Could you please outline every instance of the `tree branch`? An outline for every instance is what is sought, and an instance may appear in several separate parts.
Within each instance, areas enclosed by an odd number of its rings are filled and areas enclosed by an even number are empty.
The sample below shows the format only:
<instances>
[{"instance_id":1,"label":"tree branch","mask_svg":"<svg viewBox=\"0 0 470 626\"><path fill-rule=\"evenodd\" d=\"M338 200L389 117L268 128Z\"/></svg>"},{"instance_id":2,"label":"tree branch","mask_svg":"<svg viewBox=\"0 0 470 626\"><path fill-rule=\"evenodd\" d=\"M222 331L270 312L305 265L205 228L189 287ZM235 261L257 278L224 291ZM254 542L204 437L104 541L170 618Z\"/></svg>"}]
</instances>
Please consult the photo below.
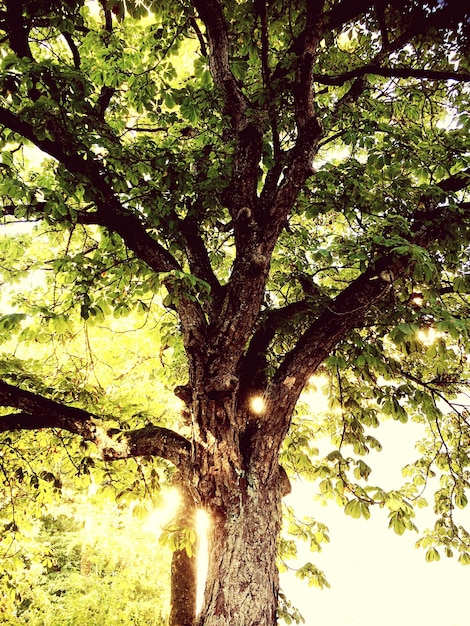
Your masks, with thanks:
<instances>
[{"instance_id":1,"label":"tree branch","mask_svg":"<svg viewBox=\"0 0 470 626\"><path fill-rule=\"evenodd\" d=\"M229 59L229 51L228 28L223 12L222 6L218 0L193 0L193 4L201 19L205 25L210 48L209 55L209 65L215 84L219 87L223 94L226 114L231 118L233 127L236 132L243 130L247 125L246 114L247 103L245 98L238 86L230 68Z\"/></svg>"},{"instance_id":2,"label":"tree branch","mask_svg":"<svg viewBox=\"0 0 470 626\"><path fill-rule=\"evenodd\" d=\"M343 0L326 12L324 19L324 27L325 31L334 29L338 29L367 12L369 10L374 6L375 2L374 0L356 0L355 2L351 2L348 0Z\"/></svg>"},{"instance_id":3,"label":"tree branch","mask_svg":"<svg viewBox=\"0 0 470 626\"><path fill-rule=\"evenodd\" d=\"M383 67L379 65L369 64L338 75L313 74L314 81L322 84L338 86L357 78L362 78L367 75L376 75L395 78L414 78L428 80L453 80L461 82L470 82L470 74L461 72L429 70L423 69Z\"/></svg>"},{"instance_id":4,"label":"tree branch","mask_svg":"<svg viewBox=\"0 0 470 626\"><path fill-rule=\"evenodd\" d=\"M253 211L256 203L259 166L262 149L262 134L261 125L254 115L250 117L246 114L249 103L238 85L230 67L228 26L223 11L222 4L217 0L193 0L193 4L205 26L209 43L209 65L214 82L221 92L224 100L224 113L230 118L233 131L237 140L233 161L231 181L224 198L225 203L231 212L235 227L235 233L237 237L237 217L245 206Z\"/></svg>"},{"instance_id":5,"label":"tree branch","mask_svg":"<svg viewBox=\"0 0 470 626\"><path fill-rule=\"evenodd\" d=\"M413 265L407 256L391 253L374 260L372 265L333 300L300 338L294 348L287 354L270 383L265 393L266 406L265 411L267 424L260 423L260 429L253 437L253 448L266 451L265 433L268 427L271 434L275 433L276 440L280 444L288 428L289 424L283 420L283 416L290 415L307 381L340 341L344 339L350 331L362 325L367 312L388 294L393 282L399 278L407 276L413 270ZM438 207L432 199L429 203L430 209L424 213L418 212L412 227L411 244L425 248L441 236L445 224L455 222L455 213L452 208ZM444 193L460 191L470 186L470 172L466 170L440 182L439 186ZM279 415L281 423L271 424L269 415ZM274 449L275 445L270 438L269 449ZM470 232L467 227L467 238L470 238Z\"/></svg>"},{"instance_id":6,"label":"tree branch","mask_svg":"<svg viewBox=\"0 0 470 626\"><path fill-rule=\"evenodd\" d=\"M131 250L152 269L157 272L163 272L181 268L173 256L148 234L140 218L123 208L115 195L111 186L106 180L107 173L102 164L89 154L87 160L79 154L78 146L68 144L68 137L56 137L65 141L52 140L47 138L38 139L32 125L7 109L0 107L0 123L30 141L39 148L63 164L70 173L91 183L90 192L94 192L97 209L97 222L110 230L119 234Z\"/></svg>"},{"instance_id":7,"label":"tree branch","mask_svg":"<svg viewBox=\"0 0 470 626\"><path fill-rule=\"evenodd\" d=\"M47 398L9 384L0 380L0 405L20 410L21 412L8 415L0 418L0 431L24 429L55 428L62 428L80 436L89 441L94 441L96 437L96 427L92 420L92 415L88 412L75 407L67 407Z\"/></svg>"},{"instance_id":8,"label":"tree branch","mask_svg":"<svg viewBox=\"0 0 470 626\"><path fill-rule=\"evenodd\" d=\"M180 230L184 240L184 245L191 271L194 275L208 283L211 288L211 295L216 299L220 292L221 286L212 268L206 247L200 233L199 227L196 220L192 216L188 216L182 220L176 219L179 224Z\"/></svg>"},{"instance_id":9,"label":"tree branch","mask_svg":"<svg viewBox=\"0 0 470 626\"><path fill-rule=\"evenodd\" d=\"M457 192L462 190L470 186L470 168L457 173L441 181L437 186L443 191L447 193L450 192Z\"/></svg>"},{"instance_id":10,"label":"tree branch","mask_svg":"<svg viewBox=\"0 0 470 626\"><path fill-rule=\"evenodd\" d=\"M311 121L316 118L314 106L313 75L313 67L316 50L319 44L322 31L323 11L324 1L307 3L307 13L302 45L298 53L296 73L293 91L295 102L295 115L299 136ZM316 133L320 130L316 128Z\"/></svg>"},{"instance_id":11,"label":"tree branch","mask_svg":"<svg viewBox=\"0 0 470 626\"><path fill-rule=\"evenodd\" d=\"M62 31L62 35L67 43L72 54L74 64L74 68L77 70L80 69L81 61L80 54L78 49L70 33L66 31Z\"/></svg>"},{"instance_id":12,"label":"tree branch","mask_svg":"<svg viewBox=\"0 0 470 626\"><path fill-rule=\"evenodd\" d=\"M348 0L344 0L338 4L324 14L322 19L323 29L323 34L339 29L345 24L360 16L370 9L374 4L373 0L358 0L352 3ZM304 29L294 40L288 50L288 54L300 55L305 47L305 40L308 35L307 29ZM285 62L280 62L275 69L272 75L272 80L277 81L285 77L292 69L285 66Z\"/></svg>"},{"instance_id":13,"label":"tree branch","mask_svg":"<svg viewBox=\"0 0 470 626\"><path fill-rule=\"evenodd\" d=\"M86 159L80 155L79 148L66 133L62 138L63 129L59 126L59 137L53 140L46 138L38 139L34 131L34 127L7 109L0 108L0 123L27 139L42 150L63 164L70 173L91 183L89 190L93 195L97 209L96 213L97 223L111 231L119 234L129 249L155 272L170 272L174 270L181 271L181 267L174 257L149 234L141 218L127 210L122 206L106 178L108 174L101 163L88 153ZM174 304L179 313L184 332L185 345L190 352L195 346L194 337L200 338L205 334L206 322L201 306L192 295L187 293L187 287L178 280L171 277L164 283L169 291L178 294Z\"/></svg>"},{"instance_id":14,"label":"tree branch","mask_svg":"<svg viewBox=\"0 0 470 626\"><path fill-rule=\"evenodd\" d=\"M238 104L232 115L238 127L238 141L230 186L224 198L232 213L237 254L222 309L224 313L214 326L214 336L221 338L217 344L218 356L214 358L215 367L227 368L226 355L233 355L231 365L236 363L250 336L252 325L258 314L275 244L301 188L312 172L312 162L322 130L314 108L312 83L312 69L319 40L323 2L308 4L306 30L302 48L298 53L294 92L296 119L298 134L296 144L287 157L288 161L283 173L284 179L279 188L273 186L271 177L259 200L257 196L257 174L261 152L261 129L245 121L246 102L241 98L234 98L234 106ZM220 57L213 62L216 83L223 84L223 78L230 74L226 85L232 85L232 77L228 65L228 34L219 3L214 0L195 3L206 25L211 42L211 55ZM231 96L230 88L224 86L226 98ZM209 6L214 10L209 16L202 10L201 5L206 12ZM275 178L280 178L279 161L274 167L278 168Z\"/></svg>"},{"instance_id":15,"label":"tree branch","mask_svg":"<svg viewBox=\"0 0 470 626\"><path fill-rule=\"evenodd\" d=\"M168 460L180 470L184 476L188 475L191 465L191 443L186 438L172 430L150 424L143 428L130 431L120 431L118 437L119 444L123 439L126 443L126 452L123 456L118 446L117 453L112 447L109 451L105 450L102 456L107 460L115 460L121 458L126 458L140 456L156 456Z\"/></svg>"},{"instance_id":16,"label":"tree branch","mask_svg":"<svg viewBox=\"0 0 470 626\"><path fill-rule=\"evenodd\" d=\"M23 3L18 0L5 0L6 11L5 16L6 28L10 45L15 54L20 58L25 57L31 59L33 58L29 44L28 37L32 25L26 23L23 17Z\"/></svg>"},{"instance_id":17,"label":"tree branch","mask_svg":"<svg viewBox=\"0 0 470 626\"><path fill-rule=\"evenodd\" d=\"M0 381L0 406L11 407L20 411L0 417L0 432L19 430L35 430L57 428L73 433L95 444L105 460L114 460L140 456L156 455L171 462L183 471L187 471L189 467L191 445L189 441L177 433L168 429L151 425L133 431L105 431L100 424L103 418L77 407L67 406L37 394Z\"/></svg>"},{"instance_id":18,"label":"tree branch","mask_svg":"<svg viewBox=\"0 0 470 626\"><path fill-rule=\"evenodd\" d=\"M338 101L332 113L330 124L339 118L344 106L358 100L367 88L369 83L364 78L369 74L380 73L378 72L360 72L364 68L373 68L380 69L382 62L389 59L391 53L396 52L402 49L418 36L426 34L431 28L436 28L435 17L425 17L419 9L419 19L415 14L410 21L410 25L404 32L400 34L392 41L388 38L385 44L368 65L332 78L334 80L338 78L340 82L325 83L323 84L341 85L349 80L353 80L352 84L346 94ZM411 74L406 76L406 72L413 73L416 78L427 79L431 79L430 70L419 70L403 68L396 68L397 73L396 77L412 77ZM317 82L322 83L325 75L316 75ZM445 71L446 77L450 79L450 72ZM396 3L395 8L399 8L401 0ZM342 78L348 75L350 76L343 81ZM402 71L404 76L397 76ZM357 76L353 75L357 71ZM419 73L424 74L419 77ZM458 73L460 77L463 73ZM385 70L389 68L383 68Z\"/></svg>"},{"instance_id":19,"label":"tree branch","mask_svg":"<svg viewBox=\"0 0 470 626\"><path fill-rule=\"evenodd\" d=\"M207 283L211 289L211 297L216 299L220 294L221 286L212 269L205 245L200 235L197 223L193 220L188 218L181 220L174 212L172 219L179 224L181 239L180 243L185 249L189 264L191 273ZM14 216L20 207L24 213L26 210L26 220L42 219L41 212L45 211L47 203L42 201L34 204L20 206L11 204L0 206L0 215L9 216ZM75 210L69 209L70 214L68 218L72 224L95 225L106 227L108 223L100 211ZM89 209L94 207L93 203L83 209Z\"/></svg>"},{"instance_id":20,"label":"tree branch","mask_svg":"<svg viewBox=\"0 0 470 626\"><path fill-rule=\"evenodd\" d=\"M286 380L290 378L289 389L299 386L298 391L299 395L308 378L343 337L355 327L361 324L367 311L387 293L392 282L401 276L404 276L412 270L412 266L406 256L398 256L392 253L378 258L369 268L334 299L304 334L296 346L287 356L276 374L272 383L273 395L279 392L279 385L286 385ZM430 208L417 212L412 228L411 244L425 248L442 235L443 225L449 222L455 222L455 214L452 209L437 207L435 201L424 196L419 200ZM465 170L441 181L437 186L445 193L454 193L470 187L470 170ZM470 239L470 231L466 235Z\"/></svg>"},{"instance_id":21,"label":"tree branch","mask_svg":"<svg viewBox=\"0 0 470 626\"><path fill-rule=\"evenodd\" d=\"M44 200L36 203L27 205L23 204L4 204L0 206L0 211L1 215L15 217L19 209L26 216L22 220L30 221L43 219L47 204ZM93 225L106 226L104 220L100 218L99 212L94 211L89 213L86 209L94 208L95 204L91 204L81 210L73 209L73 217L67 218L72 223L77 223L87 225ZM68 206L70 217L72 214L72 209Z\"/></svg>"},{"instance_id":22,"label":"tree branch","mask_svg":"<svg viewBox=\"0 0 470 626\"><path fill-rule=\"evenodd\" d=\"M323 30L323 13L324 1L307 3L306 25L294 48L297 57L294 83L293 87L295 118L297 129L297 138L294 146L287 156L286 165L283 172L284 180L278 188L273 187L273 178L279 179L281 171L277 162L273 168L274 176L268 176L266 185L261 196L265 214L269 215L269 221L283 227L284 221L289 213L301 187L312 173L312 162L318 147L318 143L322 133L322 127L315 110L313 86L314 82L313 67L317 48L320 42ZM273 76L273 81L280 77Z\"/></svg>"},{"instance_id":23,"label":"tree branch","mask_svg":"<svg viewBox=\"0 0 470 626\"><path fill-rule=\"evenodd\" d=\"M294 320L299 316L307 314L316 305L306 300L294 302L282 308L267 311L260 315L261 320L257 329L250 341L250 343L240 367L244 383L241 388L249 387L251 389L264 389L266 382L266 372L264 371L267 365L266 358L266 354L269 346L276 334L282 326Z\"/></svg>"},{"instance_id":24,"label":"tree branch","mask_svg":"<svg viewBox=\"0 0 470 626\"><path fill-rule=\"evenodd\" d=\"M455 11L455 2L443 2L439 10L427 16L423 11L422 6L418 4L418 8L407 16L413 25L408 34L413 30L417 34L424 33L429 27L443 29L454 27L456 22L465 20L465 5L461 4ZM346 24L358 18L373 8L377 3L371 0L358 0L354 2L343 0L323 14L323 34L338 30ZM305 29L292 43L288 53L297 54L302 50L307 33ZM291 70L281 62L273 73L273 80L283 79ZM397 11L401 11L406 4L406 0L395 0L386 4L388 4ZM385 38L383 50L391 51L387 36ZM380 27L383 40L383 23ZM326 82L323 84L344 84L342 83L330 83ZM316 81L322 83L321 78Z\"/></svg>"},{"instance_id":25,"label":"tree branch","mask_svg":"<svg viewBox=\"0 0 470 626\"><path fill-rule=\"evenodd\" d=\"M100 91L94 110L98 120L104 121L106 111L110 103L112 98L116 91L115 88L107 86L103 86Z\"/></svg>"}]
</instances>

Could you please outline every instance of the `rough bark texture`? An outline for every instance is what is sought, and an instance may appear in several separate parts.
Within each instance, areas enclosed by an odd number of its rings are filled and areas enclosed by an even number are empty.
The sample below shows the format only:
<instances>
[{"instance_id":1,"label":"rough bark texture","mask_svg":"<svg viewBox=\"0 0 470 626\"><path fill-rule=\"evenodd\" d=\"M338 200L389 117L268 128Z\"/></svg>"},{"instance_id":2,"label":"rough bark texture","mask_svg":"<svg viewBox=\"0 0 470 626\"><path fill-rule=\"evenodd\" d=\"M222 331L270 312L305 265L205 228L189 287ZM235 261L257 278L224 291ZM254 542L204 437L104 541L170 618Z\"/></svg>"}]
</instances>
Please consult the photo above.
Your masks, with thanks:
<instances>
[{"instance_id":1,"label":"rough bark texture","mask_svg":"<svg viewBox=\"0 0 470 626\"><path fill-rule=\"evenodd\" d=\"M250 442L249 415L237 407L235 400L236 392L232 391L227 397L219 392L211 397L199 395L194 407L198 410L196 422L204 427L197 434L198 443L196 465L193 487L201 504L208 512L211 520L208 539L209 549L209 561L203 608L199 617L198 626L216 626L231 624L268 626L275 623L278 593L278 575L276 563L277 543L281 522L281 497L288 491L285 473L278 468L277 452L265 461L271 467L261 482L258 477Z\"/></svg>"},{"instance_id":2,"label":"rough bark texture","mask_svg":"<svg viewBox=\"0 0 470 626\"><path fill-rule=\"evenodd\" d=\"M270 626L276 622L276 615L279 584L276 563L277 541L281 523L281 514L279 489L274 481L274 485L248 485L237 492L241 502L235 509L213 515L209 535L209 562L203 609L198 624L200 626L224 626L228 624L250 626Z\"/></svg>"}]
</instances>

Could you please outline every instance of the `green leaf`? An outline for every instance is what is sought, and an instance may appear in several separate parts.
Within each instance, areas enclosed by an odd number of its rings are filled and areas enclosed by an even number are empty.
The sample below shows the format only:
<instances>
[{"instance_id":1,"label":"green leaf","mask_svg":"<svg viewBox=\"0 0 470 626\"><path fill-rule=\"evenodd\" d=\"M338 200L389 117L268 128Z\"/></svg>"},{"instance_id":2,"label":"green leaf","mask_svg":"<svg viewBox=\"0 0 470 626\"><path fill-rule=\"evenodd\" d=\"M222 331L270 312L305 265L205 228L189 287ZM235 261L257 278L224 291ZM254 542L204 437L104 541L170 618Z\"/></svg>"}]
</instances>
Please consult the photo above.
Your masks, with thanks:
<instances>
[{"instance_id":1,"label":"green leaf","mask_svg":"<svg viewBox=\"0 0 470 626\"><path fill-rule=\"evenodd\" d=\"M455 495L455 503L458 508L462 509L466 507L468 503L468 499L466 495L463 491L457 491Z\"/></svg>"},{"instance_id":2,"label":"green leaf","mask_svg":"<svg viewBox=\"0 0 470 626\"><path fill-rule=\"evenodd\" d=\"M344 509L345 513L356 519L360 518L362 513L361 504L359 501L355 500L350 500L346 505Z\"/></svg>"},{"instance_id":3,"label":"green leaf","mask_svg":"<svg viewBox=\"0 0 470 626\"><path fill-rule=\"evenodd\" d=\"M144 503L138 503L133 506L132 511L133 516L140 520L141 520L145 519L148 515L149 513L147 505Z\"/></svg>"},{"instance_id":4,"label":"green leaf","mask_svg":"<svg viewBox=\"0 0 470 626\"><path fill-rule=\"evenodd\" d=\"M429 548L426 553L425 558L426 562L438 561L440 560L440 556L438 551L434 548Z\"/></svg>"}]
</instances>

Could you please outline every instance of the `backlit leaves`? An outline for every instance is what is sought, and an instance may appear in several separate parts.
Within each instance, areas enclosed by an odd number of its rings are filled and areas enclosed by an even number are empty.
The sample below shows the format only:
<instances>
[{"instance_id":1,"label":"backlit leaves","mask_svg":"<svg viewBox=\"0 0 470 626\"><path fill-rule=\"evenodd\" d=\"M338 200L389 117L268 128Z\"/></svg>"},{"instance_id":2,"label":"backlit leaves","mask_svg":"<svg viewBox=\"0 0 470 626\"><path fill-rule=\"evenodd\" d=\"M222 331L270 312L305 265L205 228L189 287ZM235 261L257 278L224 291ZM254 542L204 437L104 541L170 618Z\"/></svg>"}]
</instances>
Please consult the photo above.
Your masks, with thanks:
<instances>
[{"instance_id":1,"label":"backlit leaves","mask_svg":"<svg viewBox=\"0 0 470 626\"><path fill-rule=\"evenodd\" d=\"M334 318L334 331L363 306L360 293L355 307L338 314L333 303L365 272L373 273L386 257L405 267L399 277L385 271L370 278L384 287L381 297L321 360L327 400L305 394L286 434L279 461L291 475L310 480L319 503L336 502L352 519L367 518L380 506L388 512L390 528L398 534L415 529L414 508L424 506L423 489L434 490L435 527L422 539L428 561L448 550L468 562L470 542L457 517L468 502L469 428L461 393L468 381L469 309L468 197L460 186L446 190L441 183L468 169L468 88L458 81L389 76L369 68L464 71L467 63L459 38L439 27L415 37L430 5L410 4L410 14L387 4L387 34L378 24L376 11L367 11L323 31L313 66L315 108L323 129L311 171L288 216L280 225L272 224L274 200L290 185L288 176L300 130L293 91L305 18L303 5L277 0L266 4L268 27L263 26L257 3L224 2L230 47L228 66L240 95L242 121L231 116L223 82L213 83L208 36L190 3L109 0L105 2L23 2L26 43L1 38L0 97L2 108L33 127L36 143L51 141L67 158L54 160L11 129L2 127L0 269L2 285L0 374L6 381L102 416L103 425L113 433L153 424L178 425L185 434L195 435L172 396L172 388L187 382L188 366L176 310L182 302L196 304L209 329L203 338L186 333L185 345L204 353L212 331L207 311L213 302L223 302L234 267L247 252L234 247L258 229L282 229L271 264L256 332L284 307L297 313L284 318L264 347L263 375L268 383L300 337L320 316ZM110 471L94 449L61 432L4 436L2 519L9 533L27 524L28 494L33 492L36 512L59 495L63 473L75 484L95 480L102 496L129 505L133 495L155 497L170 472L165 464L147 459L138 464L119 463ZM245 230L235 223L232 197L239 182L233 167L241 141L238 126L255 120L262 132L262 152L255 162L257 191L272 180L258 221ZM423 427L416 455L405 468L403 485L374 485L374 455L382 450L381 425L387 420ZM174 260L171 271L152 271L113 229L125 214ZM318 551L329 535L319 521L286 515L286 536L280 543L280 558L295 557L297 539ZM298 573L314 585L326 585L323 574L309 562ZM166 537L172 547L194 550L190 531ZM325 4L329 20L342 13L347 3ZM432 239L422 242L420 232L438 222ZM147 504L139 502L133 509L136 519L145 516ZM100 173L94 184L75 165ZM445 12L448 3L437 3L433 9ZM111 204L120 209L108 217Z\"/></svg>"}]
</instances>

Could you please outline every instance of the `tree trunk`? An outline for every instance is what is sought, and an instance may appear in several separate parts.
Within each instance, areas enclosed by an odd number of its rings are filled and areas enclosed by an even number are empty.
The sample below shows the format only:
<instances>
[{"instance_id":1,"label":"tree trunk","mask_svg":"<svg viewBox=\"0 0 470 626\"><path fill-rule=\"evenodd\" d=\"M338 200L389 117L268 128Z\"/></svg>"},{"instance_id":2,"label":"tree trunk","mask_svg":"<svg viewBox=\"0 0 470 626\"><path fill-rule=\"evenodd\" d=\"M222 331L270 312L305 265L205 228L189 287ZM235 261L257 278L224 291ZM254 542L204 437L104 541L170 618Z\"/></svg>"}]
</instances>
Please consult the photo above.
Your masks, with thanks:
<instances>
[{"instance_id":1,"label":"tree trunk","mask_svg":"<svg viewBox=\"0 0 470 626\"><path fill-rule=\"evenodd\" d=\"M189 555L185 547L175 550L172 557L171 572L171 604L169 620L169 626L194 626L196 612L197 592L197 565L195 555ZM196 531L196 508L192 496L178 475L174 482L178 487L181 499L177 516L180 529L189 528ZM198 546L194 546L195 551Z\"/></svg>"},{"instance_id":2,"label":"tree trunk","mask_svg":"<svg viewBox=\"0 0 470 626\"><path fill-rule=\"evenodd\" d=\"M239 490L240 500L239 505L222 513L219 509L212 517L208 535L209 549L208 569L203 608L199 617L198 626L273 626L276 622L276 617L279 583L276 562L278 536L281 524L281 516L279 479L275 477L270 486L249 485Z\"/></svg>"}]
</instances>

